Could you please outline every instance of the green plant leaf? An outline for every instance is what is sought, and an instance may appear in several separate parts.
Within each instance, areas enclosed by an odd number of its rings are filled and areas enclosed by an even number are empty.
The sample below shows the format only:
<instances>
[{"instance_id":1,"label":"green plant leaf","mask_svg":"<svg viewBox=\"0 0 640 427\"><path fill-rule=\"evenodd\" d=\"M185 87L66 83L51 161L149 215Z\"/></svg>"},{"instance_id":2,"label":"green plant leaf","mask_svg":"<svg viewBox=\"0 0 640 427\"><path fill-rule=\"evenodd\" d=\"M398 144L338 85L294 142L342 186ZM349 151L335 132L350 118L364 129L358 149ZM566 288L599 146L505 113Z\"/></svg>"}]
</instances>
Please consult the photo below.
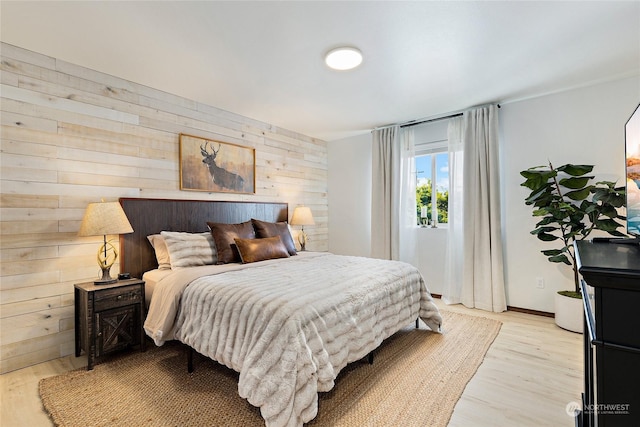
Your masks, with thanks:
<instances>
[{"instance_id":1,"label":"green plant leaf","mask_svg":"<svg viewBox=\"0 0 640 427\"><path fill-rule=\"evenodd\" d=\"M539 233L537 233L536 236L542 241L548 242L557 240L560 238L558 237L547 233L541 232Z\"/></svg>"},{"instance_id":2,"label":"green plant leaf","mask_svg":"<svg viewBox=\"0 0 640 427\"><path fill-rule=\"evenodd\" d=\"M533 211L532 214L534 217L543 216L544 216L550 213L546 208L541 208Z\"/></svg>"},{"instance_id":3,"label":"green plant leaf","mask_svg":"<svg viewBox=\"0 0 640 427\"><path fill-rule=\"evenodd\" d=\"M552 216L548 216L546 217L545 217L540 221L536 224L536 227L539 227L553 223L555 220Z\"/></svg>"},{"instance_id":4,"label":"green plant leaf","mask_svg":"<svg viewBox=\"0 0 640 427\"><path fill-rule=\"evenodd\" d=\"M555 231L559 229L559 227L549 226L544 226L535 229L530 232L530 234L534 234L547 233Z\"/></svg>"},{"instance_id":5,"label":"green plant leaf","mask_svg":"<svg viewBox=\"0 0 640 427\"><path fill-rule=\"evenodd\" d=\"M543 250L541 251L544 255L549 256L556 256L561 254L565 252L566 250L566 248L562 248L564 249L559 249Z\"/></svg>"},{"instance_id":6,"label":"green plant leaf","mask_svg":"<svg viewBox=\"0 0 640 427\"><path fill-rule=\"evenodd\" d=\"M623 225L621 224L620 224L614 220L609 218L605 219L599 219L595 221L595 227L600 230L608 232L612 232L616 230Z\"/></svg>"},{"instance_id":7,"label":"green plant leaf","mask_svg":"<svg viewBox=\"0 0 640 427\"><path fill-rule=\"evenodd\" d=\"M529 203L529 204L538 200L545 199L549 197L553 197L550 187L545 185L545 186L540 187L531 192L531 193L527 199L526 199L525 203Z\"/></svg>"},{"instance_id":8,"label":"green plant leaf","mask_svg":"<svg viewBox=\"0 0 640 427\"><path fill-rule=\"evenodd\" d=\"M576 239L577 237L586 235L584 233L585 229L580 229L578 230L572 231L565 234L565 237L570 241L572 241Z\"/></svg>"},{"instance_id":9,"label":"green plant leaf","mask_svg":"<svg viewBox=\"0 0 640 427\"><path fill-rule=\"evenodd\" d=\"M536 170L535 168L531 168L519 173L527 179L520 185L535 191L548 184L551 179L557 175L557 172L553 171L545 170Z\"/></svg>"},{"instance_id":10,"label":"green plant leaf","mask_svg":"<svg viewBox=\"0 0 640 427\"><path fill-rule=\"evenodd\" d=\"M536 199L534 204L533 202L534 207L545 207L553 205L558 203L559 198L560 197L550 192L546 192ZM532 203L527 203L530 204Z\"/></svg>"},{"instance_id":11,"label":"green plant leaf","mask_svg":"<svg viewBox=\"0 0 640 427\"><path fill-rule=\"evenodd\" d=\"M587 198L590 195L591 185L580 190L576 190L565 193L567 194L564 195L572 200L579 201Z\"/></svg>"},{"instance_id":12,"label":"green plant leaf","mask_svg":"<svg viewBox=\"0 0 640 427\"><path fill-rule=\"evenodd\" d=\"M570 291L564 290L566 291L559 291L558 294L559 294L566 297L577 299L582 299L582 295L581 292L575 291Z\"/></svg>"},{"instance_id":13,"label":"green plant leaf","mask_svg":"<svg viewBox=\"0 0 640 427\"><path fill-rule=\"evenodd\" d=\"M587 200L583 200L580 205L579 207L582 212L586 214L590 214L591 213L598 210L599 206L598 204L593 202L594 201Z\"/></svg>"},{"instance_id":14,"label":"green plant leaf","mask_svg":"<svg viewBox=\"0 0 640 427\"><path fill-rule=\"evenodd\" d=\"M573 206L562 207L561 205L556 205L554 206L550 206L546 208L546 209L551 216L559 222L569 217L573 212Z\"/></svg>"},{"instance_id":15,"label":"green plant leaf","mask_svg":"<svg viewBox=\"0 0 640 427\"><path fill-rule=\"evenodd\" d=\"M567 164L557 168L557 170L568 174L572 176L582 176L592 171L594 167L593 165L579 165Z\"/></svg>"},{"instance_id":16,"label":"green plant leaf","mask_svg":"<svg viewBox=\"0 0 640 427\"><path fill-rule=\"evenodd\" d=\"M561 254L561 255L552 256L548 257L548 258L550 262L559 263L563 263L568 265L572 265L571 261L568 258L565 254Z\"/></svg>"},{"instance_id":17,"label":"green plant leaf","mask_svg":"<svg viewBox=\"0 0 640 427\"><path fill-rule=\"evenodd\" d=\"M564 178L559 180L559 184L566 188L573 189L580 189L584 187L594 176L589 176L587 177L578 177Z\"/></svg>"},{"instance_id":18,"label":"green plant leaf","mask_svg":"<svg viewBox=\"0 0 640 427\"><path fill-rule=\"evenodd\" d=\"M624 205L625 201L625 192L621 192L614 189L607 187L602 188L596 188L592 189L593 196L592 199L595 202L600 202L604 204L609 204L615 207L620 207Z\"/></svg>"},{"instance_id":19,"label":"green plant leaf","mask_svg":"<svg viewBox=\"0 0 640 427\"><path fill-rule=\"evenodd\" d=\"M612 206L608 204L602 206L599 211L600 215L608 217L612 219L614 219L618 217L618 213L615 207Z\"/></svg>"}]
</instances>

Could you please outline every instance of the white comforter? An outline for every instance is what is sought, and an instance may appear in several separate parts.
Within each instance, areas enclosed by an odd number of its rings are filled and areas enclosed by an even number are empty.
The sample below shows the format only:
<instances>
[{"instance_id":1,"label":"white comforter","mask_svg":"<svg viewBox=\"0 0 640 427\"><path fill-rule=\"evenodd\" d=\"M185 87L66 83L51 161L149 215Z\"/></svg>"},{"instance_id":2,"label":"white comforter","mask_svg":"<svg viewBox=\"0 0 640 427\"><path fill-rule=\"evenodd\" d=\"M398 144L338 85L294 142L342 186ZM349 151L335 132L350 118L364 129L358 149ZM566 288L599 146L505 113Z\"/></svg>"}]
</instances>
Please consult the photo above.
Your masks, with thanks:
<instances>
[{"instance_id":1,"label":"white comforter","mask_svg":"<svg viewBox=\"0 0 640 427\"><path fill-rule=\"evenodd\" d=\"M175 338L217 361L239 372L239 394L260 409L268 427L299 426L317 416L318 392L331 390L339 371L349 363L360 359L379 346L383 340L419 317L434 331L439 331L442 319L418 270L407 263L327 254L306 254L289 258L244 265L225 266L224 273L192 279L193 273L181 272L188 282L175 284L175 280L161 280L156 285L145 327L146 332L160 345L164 340ZM174 313L181 298L178 316Z\"/></svg>"}]
</instances>

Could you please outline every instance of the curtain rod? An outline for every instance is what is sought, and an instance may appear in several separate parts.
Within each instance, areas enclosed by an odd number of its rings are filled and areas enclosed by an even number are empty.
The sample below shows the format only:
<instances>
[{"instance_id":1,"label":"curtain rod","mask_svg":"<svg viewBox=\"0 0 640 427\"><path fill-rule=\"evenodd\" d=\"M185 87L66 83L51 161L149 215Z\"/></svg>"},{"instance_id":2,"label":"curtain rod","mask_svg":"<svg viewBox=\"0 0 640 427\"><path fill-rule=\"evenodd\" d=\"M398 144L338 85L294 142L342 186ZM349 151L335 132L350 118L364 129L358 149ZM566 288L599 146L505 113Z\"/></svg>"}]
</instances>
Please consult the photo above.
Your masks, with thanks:
<instances>
[{"instance_id":1,"label":"curtain rod","mask_svg":"<svg viewBox=\"0 0 640 427\"><path fill-rule=\"evenodd\" d=\"M464 112L479 108L487 107L491 105L495 105L499 108L501 108L500 104L485 104L454 112L449 113L443 116L437 117L431 116L431 118L418 119L401 123L392 124L378 127L371 130L373 131L383 129L395 126L398 126L402 128L409 127L426 123L438 121L452 118L462 116Z\"/></svg>"},{"instance_id":2,"label":"curtain rod","mask_svg":"<svg viewBox=\"0 0 640 427\"><path fill-rule=\"evenodd\" d=\"M461 111L460 113L456 113L436 118L430 119L415 120L415 121L408 122L398 125L402 128L407 127L411 127L417 125L443 120L461 116L464 114Z\"/></svg>"}]
</instances>

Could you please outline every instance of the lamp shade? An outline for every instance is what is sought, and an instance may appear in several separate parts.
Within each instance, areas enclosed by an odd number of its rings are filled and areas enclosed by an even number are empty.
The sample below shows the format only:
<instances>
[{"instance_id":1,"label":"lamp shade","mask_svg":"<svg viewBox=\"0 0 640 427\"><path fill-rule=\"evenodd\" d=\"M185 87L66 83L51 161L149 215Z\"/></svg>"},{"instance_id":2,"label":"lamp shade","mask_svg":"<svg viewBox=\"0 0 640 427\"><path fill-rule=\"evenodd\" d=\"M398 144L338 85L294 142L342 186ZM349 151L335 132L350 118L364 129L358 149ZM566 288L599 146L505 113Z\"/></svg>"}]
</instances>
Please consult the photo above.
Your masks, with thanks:
<instances>
[{"instance_id":1,"label":"lamp shade","mask_svg":"<svg viewBox=\"0 0 640 427\"><path fill-rule=\"evenodd\" d=\"M91 203L87 206L78 234L80 236L97 236L132 233L133 229L124 212L121 206L118 202L100 202L98 203Z\"/></svg>"},{"instance_id":2,"label":"lamp shade","mask_svg":"<svg viewBox=\"0 0 640 427\"><path fill-rule=\"evenodd\" d=\"M314 221L313 216L309 207L301 206L295 208L290 224L293 225L298 225L302 226L309 225L315 225Z\"/></svg>"}]
</instances>

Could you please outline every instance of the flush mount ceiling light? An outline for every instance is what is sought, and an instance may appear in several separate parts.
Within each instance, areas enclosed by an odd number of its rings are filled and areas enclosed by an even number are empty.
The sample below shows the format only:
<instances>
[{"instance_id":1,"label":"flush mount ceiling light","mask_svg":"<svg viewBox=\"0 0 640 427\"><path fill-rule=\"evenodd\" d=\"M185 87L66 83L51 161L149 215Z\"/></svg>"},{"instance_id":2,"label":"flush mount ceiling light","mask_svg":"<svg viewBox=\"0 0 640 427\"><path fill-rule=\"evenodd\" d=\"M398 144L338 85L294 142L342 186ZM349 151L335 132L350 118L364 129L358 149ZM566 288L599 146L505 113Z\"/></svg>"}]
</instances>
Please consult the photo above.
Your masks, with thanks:
<instances>
[{"instance_id":1,"label":"flush mount ceiling light","mask_svg":"<svg viewBox=\"0 0 640 427\"><path fill-rule=\"evenodd\" d=\"M361 52L357 48L349 47L342 47L331 50L325 55L325 62L330 68L343 71L355 68L361 64L363 58Z\"/></svg>"}]
</instances>

